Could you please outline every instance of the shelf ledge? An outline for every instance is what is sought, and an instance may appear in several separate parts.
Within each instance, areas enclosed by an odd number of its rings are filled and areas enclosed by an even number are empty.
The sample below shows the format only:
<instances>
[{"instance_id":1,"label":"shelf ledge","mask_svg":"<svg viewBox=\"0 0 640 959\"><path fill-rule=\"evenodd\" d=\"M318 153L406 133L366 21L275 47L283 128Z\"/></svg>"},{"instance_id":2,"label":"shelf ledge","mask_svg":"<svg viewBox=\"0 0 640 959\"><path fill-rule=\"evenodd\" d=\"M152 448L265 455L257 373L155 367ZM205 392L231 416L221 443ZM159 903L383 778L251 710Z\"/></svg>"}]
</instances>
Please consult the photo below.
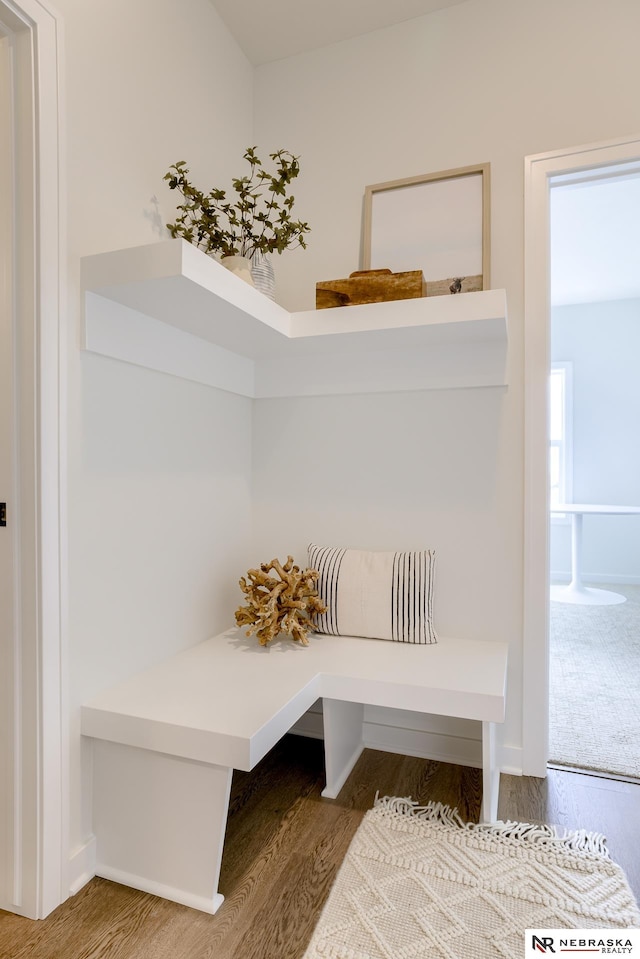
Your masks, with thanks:
<instances>
[{"instance_id":1,"label":"shelf ledge","mask_svg":"<svg viewBox=\"0 0 640 959\"><path fill-rule=\"evenodd\" d=\"M273 302L183 239L167 241L83 258L81 275L84 298L84 350L255 398L491 386L506 386L507 315L505 290L497 290L292 313Z\"/></svg>"}]
</instances>

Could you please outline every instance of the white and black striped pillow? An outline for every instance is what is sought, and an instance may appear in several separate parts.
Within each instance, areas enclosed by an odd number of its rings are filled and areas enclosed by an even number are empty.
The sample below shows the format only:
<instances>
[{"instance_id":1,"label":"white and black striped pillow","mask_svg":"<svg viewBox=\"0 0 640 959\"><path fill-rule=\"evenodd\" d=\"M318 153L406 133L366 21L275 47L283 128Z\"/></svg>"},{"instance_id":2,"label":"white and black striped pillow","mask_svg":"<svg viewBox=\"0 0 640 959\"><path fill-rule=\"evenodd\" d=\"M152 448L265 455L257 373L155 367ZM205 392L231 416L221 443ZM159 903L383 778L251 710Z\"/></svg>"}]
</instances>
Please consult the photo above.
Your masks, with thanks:
<instances>
[{"instance_id":1,"label":"white and black striped pillow","mask_svg":"<svg viewBox=\"0 0 640 959\"><path fill-rule=\"evenodd\" d=\"M309 566L319 572L318 591L328 611L315 619L314 627L317 632L335 635L354 635L417 644L432 644L438 642L433 623L433 593L435 554L433 550L406 552L374 552L312 545L308 546Z\"/></svg>"}]
</instances>

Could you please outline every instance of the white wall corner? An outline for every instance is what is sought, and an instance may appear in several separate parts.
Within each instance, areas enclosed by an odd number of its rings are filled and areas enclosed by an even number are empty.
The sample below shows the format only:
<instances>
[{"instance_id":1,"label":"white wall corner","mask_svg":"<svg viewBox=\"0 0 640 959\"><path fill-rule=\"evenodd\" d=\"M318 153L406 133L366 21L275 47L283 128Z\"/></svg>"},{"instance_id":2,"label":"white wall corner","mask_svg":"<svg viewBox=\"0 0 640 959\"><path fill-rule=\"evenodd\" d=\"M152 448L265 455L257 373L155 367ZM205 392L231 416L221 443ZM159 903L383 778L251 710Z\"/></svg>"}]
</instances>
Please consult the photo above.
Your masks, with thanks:
<instances>
[{"instance_id":1,"label":"white wall corner","mask_svg":"<svg viewBox=\"0 0 640 959\"><path fill-rule=\"evenodd\" d=\"M290 731L293 734L308 737L306 738L324 739L323 719L323 715L321 711L315 711L313 707L307 712L294 724Z\"/></svg>"},{"instance_id":2,"label":"white wall corner","mask_svg":"<svg viewBox=\"0 0 640 959\"><path fill-rule=\"evenodd\" d=\"M71 853L69 861L69 894L73 896L96 875L96 839L93 834L88 839Z\"/></svg>"}]
</instances>

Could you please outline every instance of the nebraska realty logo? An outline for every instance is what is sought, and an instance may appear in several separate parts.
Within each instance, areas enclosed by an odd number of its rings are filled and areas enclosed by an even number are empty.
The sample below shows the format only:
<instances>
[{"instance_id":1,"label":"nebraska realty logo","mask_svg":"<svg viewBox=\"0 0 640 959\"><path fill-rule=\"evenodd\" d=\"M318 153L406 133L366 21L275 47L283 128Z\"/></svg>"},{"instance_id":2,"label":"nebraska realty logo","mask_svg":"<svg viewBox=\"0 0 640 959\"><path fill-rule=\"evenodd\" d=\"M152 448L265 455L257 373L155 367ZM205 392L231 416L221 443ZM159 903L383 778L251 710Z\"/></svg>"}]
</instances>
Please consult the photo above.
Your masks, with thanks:
<instances>
[{"instance_id":1,"label":"nebraska realty logo","mask_svg":"<svg viewBox=\"0 0 640 959\"><path fill-rule=\"evenodd\" d=\"M525 957L542 954L548 956L569 953L576 955L634 955L640 958L640 929L623 930L617 929L532 929L525 932Z\"/></svg>"}]
</instances>

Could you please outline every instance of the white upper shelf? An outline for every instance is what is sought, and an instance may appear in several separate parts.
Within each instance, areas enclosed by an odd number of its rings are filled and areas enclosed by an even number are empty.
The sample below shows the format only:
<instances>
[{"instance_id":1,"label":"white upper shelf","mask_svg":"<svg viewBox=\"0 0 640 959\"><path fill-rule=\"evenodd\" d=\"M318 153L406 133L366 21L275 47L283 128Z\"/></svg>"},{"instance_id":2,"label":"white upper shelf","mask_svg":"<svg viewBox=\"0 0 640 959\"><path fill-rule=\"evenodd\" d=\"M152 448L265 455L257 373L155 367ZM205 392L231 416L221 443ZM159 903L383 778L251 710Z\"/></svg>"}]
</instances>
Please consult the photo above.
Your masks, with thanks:
<instances>
[{"instance_id":1,"label":"white upper shelf","mask_svg":"<svg viewBox=\"0 0 640 959\"><path fill-rule=\"evenodd\" d=\"M183 239L167 241L86 257L82 261L82 284L85 296L84 349L253 397L331 394L480 386L504 386L507 338L506 295L502 289L313 311L289 313Z\"/></svg>"}]
</instances>

